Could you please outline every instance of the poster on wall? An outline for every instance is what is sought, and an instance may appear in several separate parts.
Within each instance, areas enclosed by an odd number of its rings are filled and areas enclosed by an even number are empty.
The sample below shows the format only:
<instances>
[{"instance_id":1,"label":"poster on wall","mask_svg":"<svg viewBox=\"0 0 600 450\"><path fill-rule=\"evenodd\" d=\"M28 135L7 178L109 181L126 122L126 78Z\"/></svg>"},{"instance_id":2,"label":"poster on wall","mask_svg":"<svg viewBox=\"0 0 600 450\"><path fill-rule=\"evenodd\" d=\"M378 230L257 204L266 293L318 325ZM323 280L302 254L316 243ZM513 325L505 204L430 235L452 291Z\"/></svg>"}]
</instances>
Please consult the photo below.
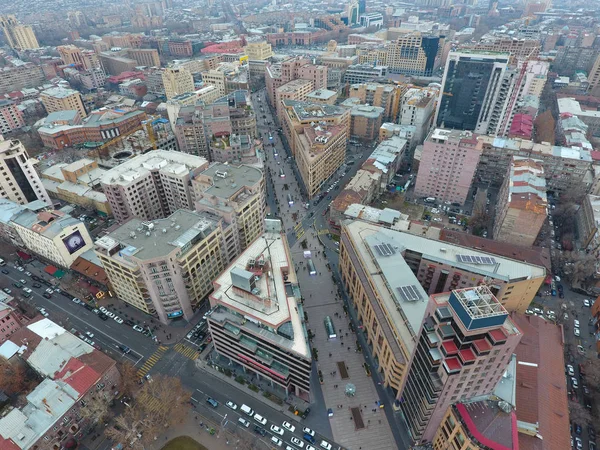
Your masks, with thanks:
<instances>
[{"instance_id":1,"label":"poster on wall","mask_svg":"<svg viewBox=\"0 0 600 450\"><path fill-rule=\"evenodd\" d=\"M86 244L80 232L76 231L62 240L70 254L76 253L79 249L83 248Z\"/></svg>"}]
</instances>

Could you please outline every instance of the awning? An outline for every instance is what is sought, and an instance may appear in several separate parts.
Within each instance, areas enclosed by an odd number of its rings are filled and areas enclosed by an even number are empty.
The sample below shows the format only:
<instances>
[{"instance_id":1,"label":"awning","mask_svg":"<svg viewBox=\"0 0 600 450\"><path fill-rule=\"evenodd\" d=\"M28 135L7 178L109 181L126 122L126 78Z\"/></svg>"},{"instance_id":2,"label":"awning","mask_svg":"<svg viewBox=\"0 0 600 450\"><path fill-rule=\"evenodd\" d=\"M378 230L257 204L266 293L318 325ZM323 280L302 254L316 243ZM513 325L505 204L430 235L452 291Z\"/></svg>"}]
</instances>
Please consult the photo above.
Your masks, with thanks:
<instances>
[{"instance_id":1,"label":"awning","mask_svg":"<svg viewBox=\"0 0 600 450\"><path fill-rule=\"evenodd\" d=\"M49 274L53 276L57 271L58 270L55 266L49 265L45 267L44 271Z\"/></svg>"},{"instance_id":2,"label":"awning","mask_svg":"<svg viewBox=\"0 0 600 450\"><path fill-rule=\"evenodd\" d=\"M17 255L22 259L24 260L28 260L32 258L31 255L30 255L26 253L21 251L17 251Z\"/></svg>"},{"instance_id":3,"label":"awning","mask_svg":"<svg viewBox=\"0 0 600 450\"><path fill-rule=\"evenodd\" d=\"M53 276L56 278L61 278L65 275L65 271L60 269L56 271Z\"/></svg>"},{"instance_id":4,"label":"awning","mask_svg":"<svg viewBox=\"0 0 600 450\"><path fill-rule=\"evenodd\" d=\"M552 282L552 276L550 275L548 275L545 280L545 284L550 285Z\"/></svg>"}]
</instances>

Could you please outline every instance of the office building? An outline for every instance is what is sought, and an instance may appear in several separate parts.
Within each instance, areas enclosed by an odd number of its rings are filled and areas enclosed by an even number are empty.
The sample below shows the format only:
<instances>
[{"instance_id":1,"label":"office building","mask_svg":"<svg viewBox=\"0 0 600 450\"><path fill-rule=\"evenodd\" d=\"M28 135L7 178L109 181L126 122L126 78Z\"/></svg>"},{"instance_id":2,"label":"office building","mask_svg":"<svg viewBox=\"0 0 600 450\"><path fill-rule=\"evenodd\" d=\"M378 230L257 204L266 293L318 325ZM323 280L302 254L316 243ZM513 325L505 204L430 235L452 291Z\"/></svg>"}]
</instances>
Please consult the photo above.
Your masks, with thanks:
<instances>
[{"instance_id":1,"label":"office building","mask_svg":"<svg viewBox=\"0 0 600 450\"><path fill-rule=\"evenodd\" d=\"M359 64L349 65L344 75L344 82L349 84L366 83L375 79L385 77L388 72L388 67L383 65Z\"/></svg>"},{"instance_id":2,"label":"office building","mask_svg":"<svg viewBox=\"0 0 600 450\"><path fill-rule=\"evenodd\" d=\"M435 201L457 203L463 205L467 199L468 193L476 172L482 150L482 143L471 131L447 130L435 128L424 142L414 192L417 197L435 198Z\"/></svg>"},{"instance_id":3,"label":"office building","mask_svg":"<svg viewBox=\"0 0 600 450\"><path fill-rule=\"evenodd\" d=\"M158 50L152 49L130 48L132 49L127 49L127 56L132 59L136 61L138 66L156 67L160 67L160 60Z\"/></svg>"},{"instance_id":4,"label":"office building","mask_svg":"<svg viewBox=\"0 0 600 450\"><path fill-rule=\"evenodd\" d=\"M36 37L31 26L20 24L14 15L8 15L6 16L0 16L0 26L3 30L6 42L11 48L18 51L21 50L28 50L37 49L40 47Z\"/></svg>"},{"instance_id":5,"label":"office building","mask_svg":"<svg viewBox=\"0 0 600 450\"><path fill-rule=\"evenodd\" d=\"M541 161L515 156L497 198L496 212L493 231L493 236L495 240L507 242L523 246L532 246L536 240L546 220L548 204L546 193L546 182Z\"/></svg>"},{"instance_id":6,"label":"office building","mask_svg":"<svg viewBox=\"0 0 600 450\"><path fill-rule=\"evenodd\" d=\"M78 91L70 89L55 87L44 91L40 94L40 98L48 114L60 111L67 111L76 110L81 118L85 118L87 114L81 95Z\"/></svg>"},{"instance_id":7,"label":"office building","mask_svg":"<svg viewBox=\"0 0 600 450\"><path fill-rule=\"evenodd\" d=\"M38 200L40 200L51 206L52 203L35 169L35 165L38 161L34 158L30 158L25 148L21 142L17 140L5 140L0 137L0 197L8 199L22 205Z\"/></svg>"},{"instance_id":8,"label":"office building","mask_svg":"<svg viewBox=\"0 0 600 450\"><path fill-rule=\"evenodd\" d=\"M244 367L244 371L256 374L258 378L280 387L288 394L310 401L310 384L312 359L299 287L286 237L278 220L268 220L265 233L253 241L247 249L222 273L214 281L214 291L210 296L211 311L206 315L216 352Z\"/></svg>"},{"instance_id":9,"label":"office building","mask_svg":"<svg viewBox=\"0 0 600 450\"><path fill-rule=\"evenodd\" d=\"M114 400L116 392L113 386L118 386L121 379L114 360L98 349L77 337L49 319L40 317L16 331L1 347L4 360L8 365L28 364L26 370L36 373L38 378L32 377L33 384L19 402L5 407L5 413L0 419L0 447L4 450L53 450L65 446L72 436L80 437L89 425L87 417L96 417L97 410L99 402L109 403Z\"/></svg>"},{"instance_id":10,"label":"office building","mask_svg":"<svg viewBox=\"0 0 600 450\"><path fill-rule=\"evenodd\" d=\"M96 241L94 249L101 262L115 292L120 299L167 324L173 320L182 317L189 321L213 288L212 282L225 267L229 260L226 250L225 237L234 244L232 258L240 253L231 234L231 228L225 231L221 218L207 213L197 213L181 209L162 219L148 221L132 218Z\"/></svg>"},{"instance_id":11,"label":"office building","mask_svg":"<svg viewBox=\"0 0 600 450\"><path fill-rule=\"evenodd\" d=\"M15 130L22 128L25 124L22 112L18 108L14 101L2 99L4 100L0 100L0 134L5 135Z\"/></svg>"},{"instance_id":12,"label":"office building","mask_svg":"<svg viewBox=\"0 0 600 450\"><path fill-rule=\"evenodd\" d=\"M411 141L412 148L422 143L429 133L433 123L436 102L439 92L437 88L431 87L426 88L411 88L406 91L402 97L399 122L400 125L411 126L415 126L414 134Z\"/></svg>"},{"instance_id":13,"label":"office building","mask_svg":"<svg viewBox=\"0 0 600 450\"><path fill-rule=\"evenodd\" d=\"M407 75L420 76L432 76L435 70L439 67L440 62L439 53L440 45L443 45L444 39L434 35L427 35L420 32L413 32L399 35L391 44L387 49L387 62L385 63L388 67L390 72Z\"/></svg>"},{"instance_id":14,"label":"office building","mask_svg":"<svg viewBox=\"0 0 600 450\"><path fill-rule=\"evenodd\" d=\"M313 91L313 81L301 79L297 79L278 87L275 91L275 107L277 116L280 122L283 120L282 109L283 109L282 102L284 100L306 101L308 94Z\"/></svg>"},{"instance_id":15,"label":"office building","mask_svg":"<svg viewBox=\"0 0 600 450\"><path fill-rule=\"evenodd\" d=\"M437 107L435 122L437 126L462 130L468 130L483 134L494 133L501 121L511 87L515 75L508 74L509 54L486 52L465 51L451 52L447 59L442 84L442 92Z\"/></svg>"},{"instance_id":16,"label":"office building","mask_svg":"<svg viewBox=\"0 0 600 450\"><path fill-rule=\"evenodd\" d=\"M428 303L424 322L418 331L417 342L409 364L408 373L402 391L401 411L413 440L420 442L431 442L449 407L459 401L491 394L502 377L522 336L521 332L507 312L486 285L456 290L432 295Z\"/></svg>"},{"instance_id":17,"label":"office building","mask_svg":"<svg viewBox=\"0 0 600 450\"><path fill-rule=\"evenodd\" d=\"M243 48L249 60L266 60L270 58L274 55L271 44L265 41L261 41L257 42L250 42Z\"/></svg>"},{"instance_id":18,"label":"office building","mask_svg":"<svg viewBox=\"0 0 600 450\"><path fill-rule=\"evenodd\" d=\"M194 206L191 185L191 181L195 175L205 169L209 163L204 158L183 153L161 150L155 150L130 159L104 173L101 179L102 188L110 204L115 218L118 222L123 223L129 219L135 217L145 220L153 220L166 217L180 209L193 210Z\"/></svg>"},{"instance_id":19,"label":"office building","mask_svg":"<svg viewBox=\"0 0 600 450\"><path fill-rule=\"evenodd\" d=\"M181 68L166 68L163 72L162 77L166 98L170 99L178 95L195 91L194 81L191 73L185 69Z\"/></svg>"},{"instance_id":20,"label":"office building","mask_svg":"<svg viewBox=\"0 0 600 450\"><path fill-rule=\"evenodd\" d=\"M249 166L217 163L213 163L206 169L198 173L192 182L195 196L195 210L209 212L221 217L236 230L240 248L244 250L259 236L264 232L264 219L266 212L266 199L264 174L259 168Z\"/></svg>"},{"instance_id":21,"label":"office building","mask_svg":"<svg viewBox=\"0 0 600 450\"><path fill-rule=\"evenodd\" d=\"M564 331L562 327L537 316L514 315L510 316L523 334L523 338L515 350L517 362L515 390L519 450L557 450L568 449L570 445L570 407L567 396L569 388L565 374L564 341ZM584 393L584 403L591 399Z\"/></svg>"},{"instance_id":22,"label":"office building","mask_svg":"<svg viewBox=\"0 0 600 450\"><path fill-rule=\"evenodd\" d=\"M86 227L85 223L63 212L54 210L45 210L37 212L26 210L12 220L11 224L26 248L44 259L60 267L68 269L79 256L93 247L93 241Z\"/></svg>"}]
</instances>

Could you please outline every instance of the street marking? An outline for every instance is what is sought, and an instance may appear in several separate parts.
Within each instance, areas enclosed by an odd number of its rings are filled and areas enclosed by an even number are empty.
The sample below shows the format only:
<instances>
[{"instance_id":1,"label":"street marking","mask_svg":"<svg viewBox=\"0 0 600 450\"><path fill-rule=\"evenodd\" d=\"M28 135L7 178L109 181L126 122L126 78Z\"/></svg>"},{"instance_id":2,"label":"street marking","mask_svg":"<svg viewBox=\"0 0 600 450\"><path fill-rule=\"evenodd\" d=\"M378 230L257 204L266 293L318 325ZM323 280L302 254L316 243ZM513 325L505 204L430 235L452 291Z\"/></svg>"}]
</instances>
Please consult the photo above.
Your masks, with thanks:
<instances>
[{"instance_id":1,"label":"street marking","mask_svg":"<svg viewBox=\"0 0 600 450\"><path fill-rule=\"evenodd\" d=\"M329 229L318 230L318 235L322 235L331 233L330 232Z\"/></svg>"},{"instance_id":2,"label":"street marking","mask_svg":"<svg viewBox=\"0 0 600 450\"><path fill-rule=\"evenodd\" d=\"M137 374L140 378L146 375L150 370L161 358L168 348L168 347L164 346L160 346L146 361L142 367L138 370Z\"/></svg>"},{"instance_id":3,"label":"street marking","mask_svg":"<svg viewBox=\"0 0 600 450\"><path fill-rule=\"evenodd\" d=\"M200 355L200 353L196 350L183 344L179 343L174 346L174 350L179 353L188 358L192 360L197 360Z\"/></svg>"}]
</instances>

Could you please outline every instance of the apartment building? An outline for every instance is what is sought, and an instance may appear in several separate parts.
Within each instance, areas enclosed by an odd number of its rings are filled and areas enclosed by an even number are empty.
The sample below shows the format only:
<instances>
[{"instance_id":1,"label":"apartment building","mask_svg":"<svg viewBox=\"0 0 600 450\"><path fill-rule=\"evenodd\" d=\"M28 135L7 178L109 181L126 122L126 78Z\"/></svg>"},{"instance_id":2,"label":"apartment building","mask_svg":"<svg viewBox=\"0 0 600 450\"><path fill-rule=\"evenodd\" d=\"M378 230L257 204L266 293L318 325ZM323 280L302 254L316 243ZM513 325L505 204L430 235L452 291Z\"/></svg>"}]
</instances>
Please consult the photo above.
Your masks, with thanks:
<instances>
[{"instance_id":1,"label":"apartment building","mask_svg":"<svg viewBox=\"0 0 600 450\"><path fill-rule=\"evenodd\" d=\"M295 79L279 87L275 91L275 104L276 114L280 122L283 120L282 101L287 100L306 101L308 94L314 90L312 81L303 79Z\"/></svg>"},{"instance_id":2,"label":"apartment building","mask_svg":"<svg viewBox=\"0 0 600 450\"><path fill-rule=\"evenodd\" d=\"M123 223L129 219L135 217L145 220L153 220L166 217L181 209L193 210L193 198L191 186L191 181L195 175L204 170L208 165L208 161L204 158L183 153L160 150L155 150L136 156L105 172L100 180L104 192L109 202L115 218L119 223Z\"/></svg>"},{"instance_id":3,"label":"apartment building","mask_svg":"<svg viewBox=\"0 0 600 450\"><path fill-rule=\"evenodd\" d=\"M193 76L190 72L183 68L171 67L163 70L162 77L166 98L170 99L178 95L195 91Z\"/></svg>"},{"instance_id":4,"label":"apartment building","mask_svg":"<svg viewBox=\"0 0 600 450\"><path fill-rule=\"evenodd\" d=\"M23 450L27 449L52 450L63 447L69 440L80 440L89 426L88 417L96 417L98 407L109 407L106 405L98 406L98 402L114 402L115 392L114 386L119 386L121 378L114 360L98 349L77 337L49 319L42 317L16 331L3 346L4 357L9 365L27 364L27 369L36 373L38 377L28 393L20 402L6 407L6 412L0 419L0 448L7 450Z\"/></svg>"},{"instance_id":5,"label":"apartment building","mask_svg":"<svg viewBox=\"0 0 600 450\"><path fill-rule=\"evenodd\" d=\"M264 174L260 169L250 166L217 163L213 163L206 169L198 173L192 182L195 196L195 210L210 212L223 218L227 224L231 224L237 231L240 248L244 251L259 236L264 232L264 218L266 214L266 199Z\"/></svg>"},{"instance_id":6,"label":"apartment building","mask_svg":"<svg viewBox=\"0 0 600 450\"><path fill-rule=\"evenodd\" d=\"M78 66L84 70L89 70L102 68L100 61L96 53L91 50L82 49L74 45L70 44L66 45L58 46L57 49L64 64Z\"/></svg>"},{"instance_id":7,"label":"apartment building","mask_svg":"<svg viewBox=\"0 0 600 450\"><path fill-rule=\"evenodd\" d=\"M148 221L132 218L95 242L94 249L117 296L126 303L158 319L162 324L169 324L172 320L183 318L189 321L213 288L212 282L223 270L230 259L240 253L231 227L225 228L220 218L208 213L198 213L181 209L162 219ZM226 240L231 246L232 255L227 254Z\"/></svg>"},{"instance_id":8,"label":"apartment building","mask_svg":"<svg viewBox=\"0 0 600 450\"><path fill-rule=\"evenodd\" d=\"M300 57L296 57L277 64L267 65L265 75L266 88L270 103L274 108L276 105L276 89L289 82L300 78L313 82L313 89L326 89L328 77L327 66L317 65L311 64L309 59Z\"/></svg>"},{"instance_id":9,"label":"apartment building","mask_svg":"<svg viewBox=\"0 0 600 450\"><path fill-rule=\"evenodd\" d=\"M136 61L138 66L157 67L161 66L158 50L154 49L131 48L127 50L127 56L132 59Z\"/></svg>"},{"instance_id":10,"label":"apartment building","mask_svg":"<svg viewBox=\"0 0 600 450\"><path fill-rule=\"evenodd\" d=\"M26 89L35 88L42 85L45 81L44 72L40 66L32 63L12 60L4 67L0 68L0 94Z\"/></svg>"},{"instance_id":11,"label":"apartment building","mask_svg":"<svg viewBox=\"0 0 600 450\"><path fill-rule=\"evenodd\" d=\"M509 53L465 51L458 52L451 51L448 56L442 82L443 90L437 106L435 122L437 126L462 130L468 130L484 134L490 133L495 134L502 120L505 107L514 83L515 73L508 70Z\"/></svg>"},{"instance_id":12,"label":"apartment building","mask_svg":"<svg viewBox=\"0 0 600 450\"><path fill-rule=\"evenodd\" d=\"M266 60L270 58L274 55L271 44L265 41L261 41L257 42L250 42L243 48L249 60Z\"/></svg>"},{"instance_id":13,"label":"apartment building","mask_svg":"<svg viewBox=\"0 0 600 450\"><path fill-rule=\"evenodd\" d=\"M508 53L511 57L511 64L521 61L534 60L538 58L541 48L541 44L540 39L495 36L491 35L487 35L477 43L473 44L469 44L461 46L461 50L471 50L477 52L491 52Z\"/></svg>"},{"instance_id":14,"label":"apartment building","mask_svg":"<svg viewBox=\"0 0 600 450\"><path fill-rule=\"evenodd\" d=\"M69 268L79 256L92 248L93 242L85 224L79 220L63 212L54 210L45 210L37 212L26 210L12 220L11 224L23 243L27 250L40 256L45 260L64 268Z\"/></svg>"},{"instance_id":15,"label":"apartment building","mask_svg":"<svg viewBox=\"0 0 600 450\"><path fill-rule=\"evenodd\" d=\"M592 165L592 159L589 149L580 147L568 147L554 146L548 143L535 143L529 140L521 139L509 139L490 136L479 136L478 140L482 141L482 151L476 175L483 183L487 182L499 187L504 181L504 177L508 170L513 156L525 156L542 161L547 190L554 191L559 193L568 192L576 197L585 195L590 184L591 180L588 174Z\"/></svg>"},{"instance_id":16,"label":"apartment building","mask_svg":"<svg viewBox=\"0 0 600 450\"><path fill-rule=\"evenodd\" d=\"M227 94L226 83L226 76L224 72L216 69L210 69L210 70L202 72L202 80L205 85L214 86L217 90L220 96L223 96Z\"/></svg>"},{"instance_id":17,"label":"apartment building","mask_svg":"<svg viewBox=\"0 0 600 450\"><path fill-rule=\"evenodd\" d=\"M242 366L262 380L278 386L290 394L310 402L310 384L312 359L299 287L286 237L279 220L267 220L265 233L254 240L244 252L214 280L214 291L210 296L211 311L206 315L216 352Z\"/></svg>"},{"instance_id":18,"label":"apartment building","mask_svg":"<svg viewBox=\"0 0 600 450\"><path fill-rule=\"evenodd\" d=\"M0 303L0 344L2 344L8 340L13 333L20 329L22 325L19 316L18 312L13 307L6 303Z\"/></svg>"},{"instance_id":19,"label":"apartment building","mask_svg":"<svg viewBox=\"0 0 600 450\"><path fill-rule=\"evenodd\" d=\"M258 154L263 151L263 142L259 139L254 139L248 135L242 135L232 134L219 137L214 135L209 142L209 152L211 161L226 163L241 164L259 164L260 160Z\"/></svg>"},{"instance_id":20,"label":"apartment building","mask_svg":"<svg viewBox=\"0 0 600 450\"><path fill-rule=\"evenodd\" d=\"M13 50L30 50L37 49L40 47L36 37L31 26L19 23L14 15L9 15L5 16L0 16L0 26L3 30L6 42Z\"/></svg>"},{"instance_id":21,"label":"apartment building","mask_svg":"<svg viewBox=\"0 0 600 450\"><path fill-rule=\"evenodd\" d=\"M5 135L26 125L23 117L23 113L18 108L14 101L2 99L0 102L0 134Z\"/></svg>"},{"instance_id":22,"label":"apartment building","mask_svg":"<svg viewBox=\"0 0 600 450\"><path fill-rule=\"evenodd\" d=\"M592 254L598 255L598 250L600 247L600 234L598 231L600 224L600 197L595 195L586 195L583 200L579 209L576 214L576 221L579 240L581 244L581 248L588 250Z\"/></svg>"},{"instance_id":23,"label":"apartment building","mask_svg":"<svg viewBox=\"0 0 600 450\"><path fill-rule=\"evenodd\" d=\"M331 105L335 105L338 95L336 91L325 89L318 89L320 90L315 90L306 95L306 101L310 103L321 103Z\"/></svg>"},{"instance_id":24,"label":"apartment building","mask_svg":"<svg viewBox=\"0 0 600 450\"><path fill-rule=\"evenodd\" d=\"M371 142L376 140L383 120L384 108L365 104L360 104L358 98L347 98L341 105L342 107L349 108L351 113L350 128L350 136L364 141Z\"/></svg>"},{"instance_id":25,"label":"apartment building","mask_svg":"<svg viewBox=\"0 0 600 450\"><path fill-rule=\"evenodd\" d=\"M482 142L470 131L448 130L436 128L431 133L423 145L415 186L415 195L419 197L434 198L441 203L447 201L463 205L467 199L468 193L476 172L482 150Z\"/></svg>"},{"instance_id":26,"label":"apartment building","mask_svg":"<svg viewBox=\"0 0 600 450\"><path fill-rule=\"evenodd\" d=\"M240 90L218 99L209 105L198 103L180 108L177 114L174 130L181 152L199 155L212 160L210 144L213 139L228 137L234 135L246 135L254 142L257 136L256 119L248 91Z\"/></svg>"},{"instance_id":27,"label":"apartment building","mask_svg":"<svg viewBox=\"0 0 600 450\"><path fill-rule=\"evenodd\" d=\"M292 152L292 156L296 154L296 148L295 135L301 132L303 128L317 122L328 126L333 125L342 125L346 128L347 136L350 132L350 111L346 108L321 104L315 104L291 100L282 100L283 107L282 112L283 119L281 122L284 135Z\"/></svg>"},{"instance_id":28,"label":"apartment building","mask_svg":"<svg viewBox=\"0 0 600 450\"><path fill-rule=\"evenodd\" d=\"M412 148L422 143L427 136L433 124L436 102L440 90L432 86L427 88L410 88L402 95L399 119L399 125L414 126L415 130L411 144Z\"/></svg>"},{"instance_id":29,"label":"apartment building","mask_svg":"<svg viewBox=\"0 0 600 450\"><path fill-rule=\"evenodd\" d=\"M406 89L406 85L388 85L376 83L358 83L350 85L348 93L348 97L353 98L358 98L361 104L367 104L373 106L384 108L384 112L383 121L397 121L401 98Z\"/></svg>"},{"instance_id":30,"label":"apartment building","mask_svg":"<svg viewBox=\"0 0 600 450\"><path fill-rule=\"evenodd\" d=\"M55 112L74 110L78 112L81 118L85 118L87 114L81 95L78 91L70 89L55 87L44 91L40 94L40 98L48 114Z\"/></svg>"},{"instance_id":31,"label":"apartment building","mask_svg":"<svg viewBox=\"0 0 600 450\"><path fill-rule=\"evenodd\" d=\"M528 158L515 156L497 198L496 212L493 230L493 236L495 240L507 242L523 246L532 246L536 240L546 220L548 204L546 193L546 182L541 161Z\"/></svg>"},{"instance_id":32,"label":"apartment building","mask_svg":"<svg viewBox=\"0 0 600 450\"><path fill-rule=\"evenodd\" d=\"M110 75L117 76L125 72L133 72L138 65L136 60L125 56L126 52L120 52L104 51L97 54L105 72Z\"/></svg>"},{"instance_id":33,"label":"apartment building","mask_svg":"<svg viewBox=\"0 0 600 450\"><path fill-rule=\"evenodd\" d=\"M502 377L522 336L521 332L508 313L486 285L473 287L432 295L428 303L424 322L418 333L415 351L409 364L408 374L402 392L401 410L413 439L420 442L431 442L449 407L462 399L473 398L491 394Z\"/></svg>"},{"instance_id":34,"label":"apartment building","mask_svg":"<svg viewBox=\"0 0 600 450\"><path fill-rule=\"evenodd\" d=\"M35 165L39 161L29 157L27 151L21 142L17 140L5 140L0 137L0 197L8 199L22 205L38 200L42 201L49 205L53 204L35 169Z\"/></svg>"}]
</instances>

